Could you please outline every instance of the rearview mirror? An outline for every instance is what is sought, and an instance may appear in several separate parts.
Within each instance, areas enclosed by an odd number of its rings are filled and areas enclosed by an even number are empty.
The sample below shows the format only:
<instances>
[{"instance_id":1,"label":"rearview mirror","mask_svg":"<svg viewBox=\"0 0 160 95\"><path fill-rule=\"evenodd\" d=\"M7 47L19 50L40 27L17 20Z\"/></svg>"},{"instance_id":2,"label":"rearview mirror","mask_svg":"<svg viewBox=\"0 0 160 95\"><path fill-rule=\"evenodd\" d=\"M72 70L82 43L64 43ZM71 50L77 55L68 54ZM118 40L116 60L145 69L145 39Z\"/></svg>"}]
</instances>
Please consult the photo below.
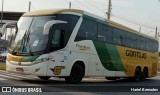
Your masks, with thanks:
<instances>
[{"instance_id":1,"label":"rearview mirror","mask_svg":"<svg viewBox=\"0 0 160 95\"><path fill-rule=\"evenodd\" d=\"M51 27L55 24L64 23L68 23L66 21L56 20L50 20L52 21L48 21L44 26L43 33L43 35L48 35Z\"/></svg>"}]
</instances>

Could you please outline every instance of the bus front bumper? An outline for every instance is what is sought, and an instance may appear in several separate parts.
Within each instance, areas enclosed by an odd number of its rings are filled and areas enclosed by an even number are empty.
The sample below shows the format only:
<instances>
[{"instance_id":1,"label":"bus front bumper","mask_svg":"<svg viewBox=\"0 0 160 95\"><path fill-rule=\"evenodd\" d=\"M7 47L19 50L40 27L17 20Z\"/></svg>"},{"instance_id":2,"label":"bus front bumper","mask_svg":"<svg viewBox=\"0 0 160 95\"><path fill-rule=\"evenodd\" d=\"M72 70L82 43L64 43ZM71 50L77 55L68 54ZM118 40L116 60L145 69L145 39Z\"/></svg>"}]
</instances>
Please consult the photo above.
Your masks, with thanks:
<instances>
[{"instance_id":1,"label":"bus front bumper","mask_svg":"<svg viewBox=\"0 0 160 95\"><path fill-rule=\"evenodd\" d=\"M47 69L48 63L44 63L42 62L43 63L33 64L28 66L24 66L23 64L23 66L19 64L19 66L17 63L17 65L10 63L7 59L6 62L6 71L18 73L28 74L40 76L46 76L47 72Z\"/></svg>"}]
</instances>

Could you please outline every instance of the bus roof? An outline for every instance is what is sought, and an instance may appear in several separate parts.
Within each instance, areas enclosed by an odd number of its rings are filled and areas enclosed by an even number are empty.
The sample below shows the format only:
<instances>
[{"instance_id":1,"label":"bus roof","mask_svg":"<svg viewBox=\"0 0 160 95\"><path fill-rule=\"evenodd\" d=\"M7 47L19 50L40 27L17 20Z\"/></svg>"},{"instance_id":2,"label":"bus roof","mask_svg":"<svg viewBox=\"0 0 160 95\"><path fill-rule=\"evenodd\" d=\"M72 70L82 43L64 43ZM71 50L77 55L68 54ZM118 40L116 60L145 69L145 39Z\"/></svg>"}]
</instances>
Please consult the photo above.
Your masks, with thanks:
<instances>
[{"instance_id":1,"label":"bus roof","mask_svg":"<svg viewBox=\"0 0 160 95\"><path fill-rule=\"evenodd\" d=\"M23 14L23 16L31 16L46 15L59 14L67 12L71 12L80 13L81 14L90 16L92 18L103 20L105 22L107 23L105 24L108 24L112 26L123 30L137 34L151 39L156 40L158 40L153 37L149 36L145 34L139 33L139 32L128 27L118 23L111 21L106 20L106 19L90 13L86 12L82 10L76 9L47 9L45 10L41 10L29 12Z\"/></svg>"},{"instance_id":2,"label":"bus roof","mask_svg":"<svg viewBox=\"0 0 160 95\"><path fill-rule=\"evenodd\" d=\"M58 14L59 14L67 12L74 12L83 14L84 11L83 10L75 9L48 9L44 10L41 10L29 12L23 14L23 16L31 16L44 15Z\"/></svg>"}]
</instances>

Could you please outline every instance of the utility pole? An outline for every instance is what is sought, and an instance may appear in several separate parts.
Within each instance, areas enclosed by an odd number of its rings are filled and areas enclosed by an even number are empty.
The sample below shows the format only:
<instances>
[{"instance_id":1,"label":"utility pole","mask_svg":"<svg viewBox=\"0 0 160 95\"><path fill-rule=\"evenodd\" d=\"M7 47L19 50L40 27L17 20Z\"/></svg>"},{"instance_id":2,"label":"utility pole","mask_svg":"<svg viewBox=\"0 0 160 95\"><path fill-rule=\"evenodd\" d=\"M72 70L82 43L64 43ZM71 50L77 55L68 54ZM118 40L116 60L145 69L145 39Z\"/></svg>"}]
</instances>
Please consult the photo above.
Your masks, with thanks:
<instances>
[{"instance_id":1,"label":"utility pole","mask_svg":"<svg viewBox=\"0 0 160 95\"><path fill-rule=\"evenodd\" d=\"M158 38L157 38L159 41L159 37L160 35L158 31Z\"/></svg>"},{"instance_id":2,"label":"utility pole","mask_svg":"<svg viewBox=\"0 0 160 95\"><path fill-rule=\"evenodd\" d=\"M69 8L70 10L72 5L70 1L69 3Z\"/></svg>"},{"instance_id":3,"label":"utility pole","mask_svg":"<svg viewBox=\"0 0 160 95\"><path fill-rule=\"evenodd\" d=\"M3 20L3 10L4 0L2 0L2 4L1 17L1 28L2 30ZM5 40L6 38L6 33L5 35ZM0 38L1 40L1 36Z\"/></svg>"},{"instance_id":4,"label":"utility pole","mask_svg":"<svg viewBox=\"0 0 160 95\"><path fill-rule=\"evenodd\" d=\"M158 36L160 36L158 35L158 31L157 30L158 30L156 26L155 37L157 39ZM158 36L157 35L158 35Z\"/></svg>"},{"instance_id":5,"label":"utility pole","mask_svg":"<svg viewBox=\"0 0 160 95\"><path fill-rule=\"evenodd\" d=\"M28 11L30 12L31 8L31 1L29 1L29 7Z\"/></svg>"},{"instance_id":6,"label":"utility pole","mask_svg":"<svg viewBox=\"0 0 160 95\"><path fill-rule=\"evenodd\" d=\"M2 23L3 17L3 10L4 0L2 0L2 5L1 16L1 28L2 26L2 25L3 21Z\"/></svg>"},{"instance_id":7,"label":"utility pole","mask_svg":"<svg viewBox=\"0 0 160 95\"><path fill-rule=\"evenodd\" d=\"M140 25L139 32L141 32L141 27Z\"/></svg>"},{"instance_id":8,"label":"utility pole","mask_svg":"<svg viewBox=\"0 0 160 95\"><path fill-rule=\"evenodd\" d=\"M108 19L109 20L110 20L111 10L111 5L112 7L111 2L111 0L109 0L108 11L109 12L106 12Z\"/></svg>"}]
</instances>

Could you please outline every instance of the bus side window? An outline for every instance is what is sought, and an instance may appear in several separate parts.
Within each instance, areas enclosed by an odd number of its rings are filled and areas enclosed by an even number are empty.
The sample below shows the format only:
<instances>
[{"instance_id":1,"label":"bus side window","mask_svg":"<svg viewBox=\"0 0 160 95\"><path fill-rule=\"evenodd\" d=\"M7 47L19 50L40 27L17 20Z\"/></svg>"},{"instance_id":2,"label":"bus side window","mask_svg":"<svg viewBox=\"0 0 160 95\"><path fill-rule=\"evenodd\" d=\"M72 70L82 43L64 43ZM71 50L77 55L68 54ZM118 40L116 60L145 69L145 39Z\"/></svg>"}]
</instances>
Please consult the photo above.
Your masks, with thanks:
<instances>
[{"instance_id":1,"label":"bus side window","mask_svg":"<svg viewBox=\"0 0 160 95\"><path fill-rule=\"evenodd\" d=\"M137 48L137 44L136 46L137 40L137 35L129 32L126 32L126 45L125 46L132 48Z\"/></svg>"},{"instance_id":2,"label":"bus side window","mask_svg":"<svg viewBox=\"0 0 160 95\"><path fill-rule=\"evenodd\" d=\"M152 48L152 41L150 39L146 38L146 51L153 51Z\"/></svg>"},{"instance_id":3,"label":"bus side window","mask_svg":"<svg viewBox=\"0 0 160 95\"><path fill-rule=\"evenodd\" d=\"M86 40L86 39L89 40L97 40L97 22L93 20L85 18L84 18L79 30L77 35L75 41Z\"/></svg>"},{"instance_id":4,"label":"bus side window","mask_svg":"<svg viewBox=\"0 0 160 95\"><path fill-rule=\"evenodd\" d=\"M112 43L112 32L109 28L111 27L109 26L108 25L99 23L98 26L98 41L100 41L108 43Z\"/></svg>"},{"instance_id":5,"label":"bus side window","mask_svg":"<svg viewBox=\"0 0 160 95\"><path fill-rule=\"evenodd\" d=\"M113 44L124 46L125 44L126 37L125 36L125 31L121 30L117 28L113 28Z\"/></svg>"},{"instance_id":6,"label":"bus side window","mask_svg":"<svg viewBox=\"0 0 160 95\"><path fill-rule=\"evenodd\" d=\"M156 41L152 41L153 46L152 44L153 48L153 52L157 52L158 50L158 42Z\"/></svg>"},{"instance_id":7,"label":"bus side window","mask_svg":"<svg viewBox=\"0 0 160 95\"><path fill-rule=\"evenodd\" d=\"M64 39L64 46L66 46L74 29L80 17L75 15L67 14L59 14L57 18L57 20L67 21L66 22L68 23L64 25L61 24L61 26L59 26L59 29L65 30L65 32L64 36L65 34Z\"/></svg>"},{"instance_id":8,"label":"bus side window","mask_svg":"<svg viewBox=\"0 0 160 95\"><path fill-rule=\"evenodd\" d=\"M137 45L137 49L145 50L146 45L145 47L146 44L145 43L145 38L141 36L138 36L137 34L137 42L136 40Z\"/></svg>"}]
</instances>

